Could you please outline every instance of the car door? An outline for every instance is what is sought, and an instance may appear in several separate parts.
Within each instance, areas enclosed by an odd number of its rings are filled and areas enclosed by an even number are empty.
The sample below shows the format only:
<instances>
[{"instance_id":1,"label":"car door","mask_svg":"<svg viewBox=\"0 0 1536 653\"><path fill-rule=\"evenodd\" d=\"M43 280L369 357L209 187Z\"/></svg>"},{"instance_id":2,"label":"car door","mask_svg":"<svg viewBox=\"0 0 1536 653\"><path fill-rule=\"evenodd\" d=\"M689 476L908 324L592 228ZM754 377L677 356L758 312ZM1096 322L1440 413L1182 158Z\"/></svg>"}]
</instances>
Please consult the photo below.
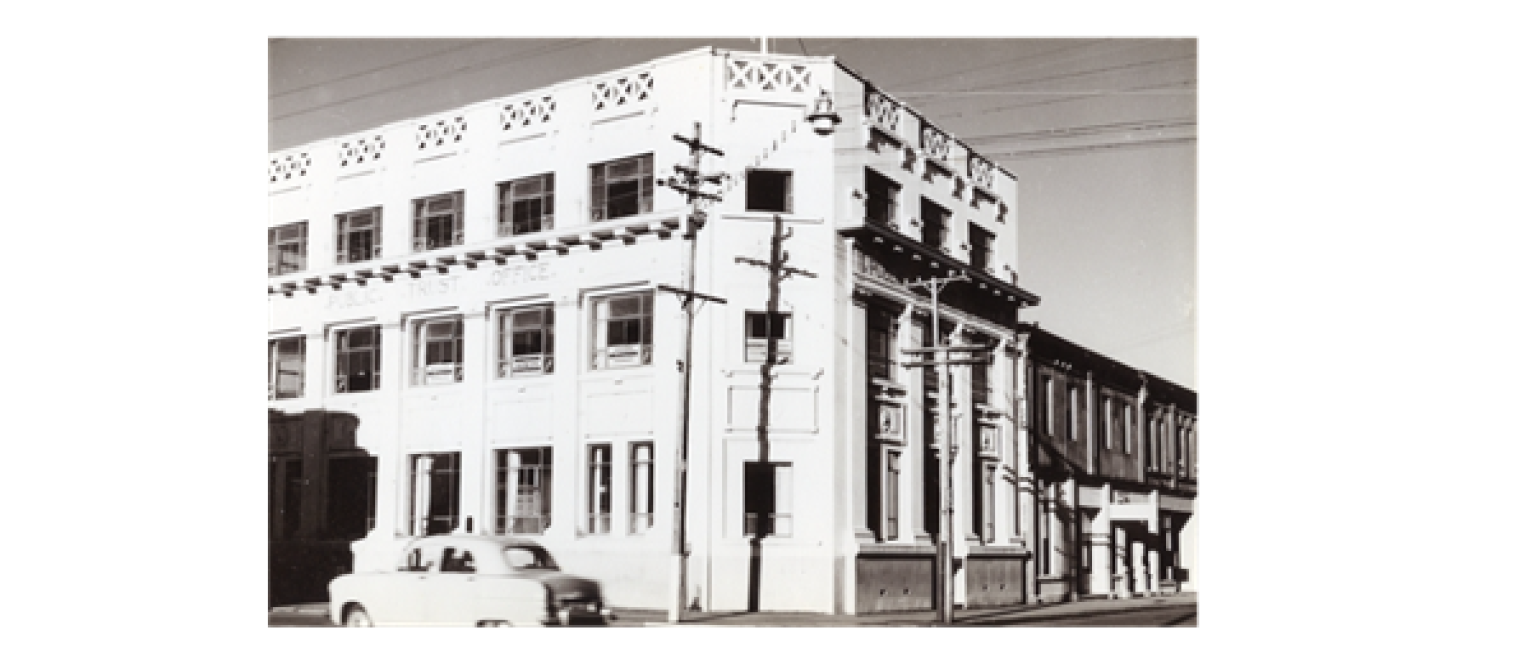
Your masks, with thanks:
<instances>
[{"instance_id":1,"label":"car door","mask_svg":"<svg viewBox=\"0 0 1536 653\"><path fill-rule=\"evenodd\" d=\"M477 589L476 561L472 552L462 547L450 545L442 549L440 560L435 572L427 575L424 596L427 621L434 625L474 625L478 617L475 613Z\"/></svg>"},{"instance_id":2,"label":"car door","mask_svg":"<svg viewBox=\"0 0 1536 653\"><path fill-rule=\"evenodd\" d=\"M427 621L424 590L440 556L441 546L430 543L418 543L407 548L394 572L379 575L380 582L373 590L365 603L377 623L384 624L418 625Z\"/></svg>"}]
</instances>

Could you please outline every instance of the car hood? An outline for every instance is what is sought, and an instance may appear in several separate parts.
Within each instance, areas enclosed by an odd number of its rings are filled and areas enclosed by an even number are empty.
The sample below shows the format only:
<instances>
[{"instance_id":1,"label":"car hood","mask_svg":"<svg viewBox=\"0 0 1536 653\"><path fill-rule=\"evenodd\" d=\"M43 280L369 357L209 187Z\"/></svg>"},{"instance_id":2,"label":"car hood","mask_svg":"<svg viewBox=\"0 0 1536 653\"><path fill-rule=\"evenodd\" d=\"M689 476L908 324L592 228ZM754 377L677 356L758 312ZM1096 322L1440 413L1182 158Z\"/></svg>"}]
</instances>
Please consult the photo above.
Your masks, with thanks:
<instances>
[{"instance_id":1,"label":"car hood","mask_svg":"<svg viewBox=\"0 0 1536 653\"><path fill-rule=\"evenodd\" d=\"M549 588L557 599L570 598L593 599L602 597L600 585L598 581L556 570L524 570L520 575L537 580Z\"/></svg>"}]
</instances>

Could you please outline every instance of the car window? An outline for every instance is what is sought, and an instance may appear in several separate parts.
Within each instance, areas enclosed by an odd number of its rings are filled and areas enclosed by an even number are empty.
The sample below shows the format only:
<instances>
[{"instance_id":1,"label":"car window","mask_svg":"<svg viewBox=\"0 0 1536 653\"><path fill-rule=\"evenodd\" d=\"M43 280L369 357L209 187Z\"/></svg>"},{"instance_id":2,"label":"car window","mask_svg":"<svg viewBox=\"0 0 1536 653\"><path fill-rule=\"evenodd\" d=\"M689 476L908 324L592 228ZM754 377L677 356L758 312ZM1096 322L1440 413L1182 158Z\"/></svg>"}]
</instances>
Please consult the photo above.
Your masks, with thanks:
<instances>
[{"instance_id":1,"label":"car window","mask_svg":"<svg viewBox=\"0 0 1536 653\"><path fill-rule=\"evenodd\" d=\"M552 559L541 549L524 546L507 546L504 551L504 557L510 568L515 570L522 569L558 569Z\"/></svg>"},{"instance_id":2,"label":"car window","mask_svg":"<svg viewBox=\"0 0 1536 653\"><path fill-rule=\"evenodd\" d=\"M445 549L442 560L441 571L448 573L472 573L476 571L473 555L470 551L458 551L451 547Z\"/></svg>"},{"instance_id":3,"label":"car window","mask_svg":"<svg viewBox=\"0 0 1536 653\"><path fill-rule=\"evenodd\" d=\"M418 547L413 547L406 551L398 568L400 571L413 572L427 571L429 568L429 563L424 557L422 549Z\"/></svg>"}]
</instances>

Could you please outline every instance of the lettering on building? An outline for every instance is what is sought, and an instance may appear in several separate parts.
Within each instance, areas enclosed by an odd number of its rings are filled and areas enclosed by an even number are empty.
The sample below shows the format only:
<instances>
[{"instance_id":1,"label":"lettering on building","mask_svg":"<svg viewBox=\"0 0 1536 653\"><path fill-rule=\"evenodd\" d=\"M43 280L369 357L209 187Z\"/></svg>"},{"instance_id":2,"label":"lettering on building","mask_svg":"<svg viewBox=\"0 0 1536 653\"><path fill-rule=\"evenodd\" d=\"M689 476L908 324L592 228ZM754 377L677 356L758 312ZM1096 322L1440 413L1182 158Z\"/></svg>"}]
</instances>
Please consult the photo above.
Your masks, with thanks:
<instances>
[{"instance_id":1,"label":"lettering on building","mask_svg":"<svg viewBox=\"0 0 1536 653\"><path fill-rule=\"evenodd\" d=\"M384 299L384 288L377 286L341 291L330 294L327 304L327 309L337 309L358 307L381 303Z\"/></svg>"},{"instance_id":2,"label":"lettering on building","mask_svg":"<svg viewBox=\"0 0 1536 653\"><path fill-rule=\"evenodd\" d=\"M452 294L457 290L459 277L456 275L437 278L414 281L406 286L409 298L433 297Z\"/></svg>"},{"instance_id":3,"label":"lettering on building","mask_svg":"<svg viewBox=\"0 0 1536 653\"><path fill-rule=\"evenodd\" d=\"M488 285L494 287L506 286L524 283L549 281L553 278L550 263L546 262L539 262L517 265L512 265L494 270L489 278Z\"/></svg>"}]
</instances>

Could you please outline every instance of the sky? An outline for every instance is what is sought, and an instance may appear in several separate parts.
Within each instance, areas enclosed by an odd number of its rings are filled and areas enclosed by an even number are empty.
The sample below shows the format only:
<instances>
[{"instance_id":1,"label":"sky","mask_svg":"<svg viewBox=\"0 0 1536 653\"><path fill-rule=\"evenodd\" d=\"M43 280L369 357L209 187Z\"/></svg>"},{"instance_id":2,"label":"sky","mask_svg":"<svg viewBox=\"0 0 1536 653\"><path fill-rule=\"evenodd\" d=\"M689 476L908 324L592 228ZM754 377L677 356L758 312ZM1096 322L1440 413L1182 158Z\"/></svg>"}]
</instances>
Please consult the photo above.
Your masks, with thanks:
<instances>
[{"instance_id":1,"label":"sky","mask_svg":"<svg viewBox=\"0 0 1536 653\"><path fill-rule=\"evenodd\" d=\"M1024 319L1115 359L1196 390L1196 203L1197 45L1194 39L926 39L776 38L766 44L774 52L834 57L1019 177L1019 196L1009 203L1020 217L1020 286L1042 297L1041 305L1023 312ZM570 39L272 39L268 49L268 147L276 150L536 88L702 46L755 51L763 45L752 39Z\"/></svg>"}]
</instances>

